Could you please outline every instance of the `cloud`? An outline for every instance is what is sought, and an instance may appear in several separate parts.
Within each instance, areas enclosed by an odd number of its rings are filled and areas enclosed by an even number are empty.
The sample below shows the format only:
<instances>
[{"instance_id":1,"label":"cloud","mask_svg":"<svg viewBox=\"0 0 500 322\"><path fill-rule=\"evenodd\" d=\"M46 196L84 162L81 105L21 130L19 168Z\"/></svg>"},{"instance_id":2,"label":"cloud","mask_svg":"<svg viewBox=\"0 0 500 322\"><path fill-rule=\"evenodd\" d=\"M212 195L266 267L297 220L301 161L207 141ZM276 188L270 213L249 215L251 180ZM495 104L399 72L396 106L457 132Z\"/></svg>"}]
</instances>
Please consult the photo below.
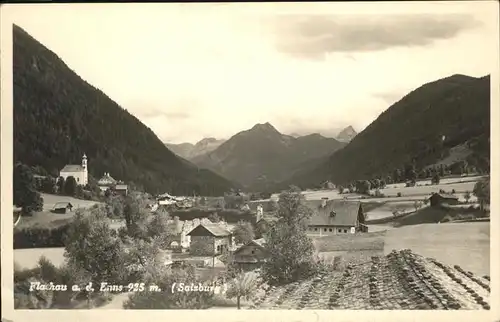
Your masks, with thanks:
<instances>
[{"instance_id":1,"label":"cloud","mask_svg":"<svg viewBox=\"0 0 500 322\"><path fill-rule=\"evenodd\" d=\"M276 48L281 52L301 58L316 59L321 59L330 53L341 53L379 51L394 47L426 46L437 40L450 39L456 36L462 31L476 27L480 24L473 16L462 14L443 14L439 15L421 14L407 15L386 15L382 16L368 15L339 15L335 16L319 15L291 15L281 16L271 21L271 26L274 30Z\"/></svg>"},{"instance_id":2,"label":"cloud","mask_svg":"<svg viewBox=\"0 0 500 322\"><path fill-rule=\"evenodd\" d=\"M387 91L389 92L384 92L372 94L373 97L377 99L381 99L383 101L388 104L392 104L396 102L402 98L405 94L401 91Z\"/></svg>"}]
</instances>

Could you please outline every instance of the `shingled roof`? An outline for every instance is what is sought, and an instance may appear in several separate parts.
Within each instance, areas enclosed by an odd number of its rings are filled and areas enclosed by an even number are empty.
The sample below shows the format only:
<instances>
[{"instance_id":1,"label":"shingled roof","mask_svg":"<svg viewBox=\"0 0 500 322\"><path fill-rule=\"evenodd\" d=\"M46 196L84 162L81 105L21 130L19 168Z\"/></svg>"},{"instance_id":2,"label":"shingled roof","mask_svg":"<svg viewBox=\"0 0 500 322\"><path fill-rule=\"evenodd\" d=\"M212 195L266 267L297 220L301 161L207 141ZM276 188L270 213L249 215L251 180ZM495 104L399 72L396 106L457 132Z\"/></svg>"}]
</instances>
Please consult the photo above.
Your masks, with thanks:
<instances>
[{"instance_id":1,"label":"shingled roof","mask_svg":"<svg viewBox=\"0 0 500 322\"><path fill-rule=\"evenodd\" d=\"M321 200L310 200L306 202L307 206L312 209L313 213L309 221L309 226L355 226L356 224L358 213L361 203L358 201L332 200L326 201L326 205L322 207L323 201Z\"/></svg>"}]
</instances>

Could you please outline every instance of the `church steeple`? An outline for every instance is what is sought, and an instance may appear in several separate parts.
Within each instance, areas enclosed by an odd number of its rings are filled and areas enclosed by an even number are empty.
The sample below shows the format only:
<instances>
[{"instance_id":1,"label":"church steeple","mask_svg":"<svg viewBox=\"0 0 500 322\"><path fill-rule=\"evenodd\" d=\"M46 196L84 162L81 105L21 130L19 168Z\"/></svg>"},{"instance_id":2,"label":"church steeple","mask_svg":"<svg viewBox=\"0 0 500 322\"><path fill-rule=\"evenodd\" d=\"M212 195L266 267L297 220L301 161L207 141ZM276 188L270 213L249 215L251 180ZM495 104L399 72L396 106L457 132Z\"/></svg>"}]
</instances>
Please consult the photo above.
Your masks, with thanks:
<instances>
[{"instance_id":1,"label":"church steeple","mask_svg":"<svg viewBox=\"0 0 500 322\"><path fill-rule=\"evenodd\" d=\"M87 157L85 153L84 152L82 159L82 167L85 169L87 169Z\"/></svg>"}]
</instances>

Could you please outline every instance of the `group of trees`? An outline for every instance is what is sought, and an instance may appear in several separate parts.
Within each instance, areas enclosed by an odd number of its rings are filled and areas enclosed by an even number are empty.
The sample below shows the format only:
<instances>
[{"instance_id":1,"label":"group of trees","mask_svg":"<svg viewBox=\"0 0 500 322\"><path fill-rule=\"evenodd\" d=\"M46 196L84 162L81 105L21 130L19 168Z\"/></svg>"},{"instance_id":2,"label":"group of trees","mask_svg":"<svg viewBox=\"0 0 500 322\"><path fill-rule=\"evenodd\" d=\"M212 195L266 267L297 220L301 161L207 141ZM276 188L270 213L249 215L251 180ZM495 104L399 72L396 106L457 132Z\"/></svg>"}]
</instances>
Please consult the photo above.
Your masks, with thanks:
<instances>
[{"instance_id":1,"label":"group of trees","mask_svg":"<svg viewBox=\"0 0 500 322\"><path fill-rule=\"evenodd\" d=\"M20 163L17 163L14 168L13 179L13 202L16 207L22 207L22 214L30 214L35 211L41 211L43 208L43 199L40 194L36 189L35 179L31 170L28 166Z\"/></svg>"},{"instance_id":2,"label":"group of trees","mask_svg":"<svg viewBox=\"0 0 500 322\"><path fill-rule=\"evenodd\" d=\"M417 179L431 179L432 184L439 184L441 178L450 175L459 175L473 173L477 173L477 169L474 165L469 165L466 160L461 160L449 165L442 164L424 168L417 170L414 163L407 164L401 168L396 168L390 175L382 176L377 176L376 178L368 180L360 180L337 186L337 190L342 193L347 189L351 192L357 192L361 194L369 194L370 189L380 189L385 188L386 184L406 182L415 183Z\"/></svg>"},{"instance_id":3,"label":"group of trees","mask_svg":"<svg viewBox=\"0 0 500 322\"><path fill-rule=\"evenodd\" d=\"M22 163L18 163L14 166L13 179L14 205L22 208L24 214L29 214L35 211L41 211L43 207L43 199L39 193L56 194L88 199L96 198L99 194L99 189L95 183L93 185L90 183L84 187L78 184L73 176L69 176L66 180L62 177L55 178L48 174L43 176L35 175L34 170L40 172L39 168L30 167Z\"/></svg>"}]
</instances>

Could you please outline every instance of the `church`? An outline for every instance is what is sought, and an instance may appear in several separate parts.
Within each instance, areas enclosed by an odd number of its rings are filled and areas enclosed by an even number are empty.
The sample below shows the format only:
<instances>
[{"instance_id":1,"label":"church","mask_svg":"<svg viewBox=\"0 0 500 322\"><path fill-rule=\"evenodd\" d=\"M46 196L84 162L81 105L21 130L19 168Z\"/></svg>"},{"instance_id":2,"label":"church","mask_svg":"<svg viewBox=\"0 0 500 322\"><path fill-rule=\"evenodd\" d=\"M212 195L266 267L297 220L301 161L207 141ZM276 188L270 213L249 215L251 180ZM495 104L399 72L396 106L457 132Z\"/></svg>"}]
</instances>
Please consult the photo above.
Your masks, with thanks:
<instances>
[{"instance_id":1,"label":"church","mask_svg":"<svg viewBox=\"0 0 500 322\"><path fill-rule=\"evenodd\" d=\"M80 185L84 185L88 184L88 175L87 160L87 156L84 154L82 158L82 162L81 165L66 165L60 172L60 177L62 177L66 180L67 178L71 176L75 178L77 184Z\"/></svg>"}]
</instances>

